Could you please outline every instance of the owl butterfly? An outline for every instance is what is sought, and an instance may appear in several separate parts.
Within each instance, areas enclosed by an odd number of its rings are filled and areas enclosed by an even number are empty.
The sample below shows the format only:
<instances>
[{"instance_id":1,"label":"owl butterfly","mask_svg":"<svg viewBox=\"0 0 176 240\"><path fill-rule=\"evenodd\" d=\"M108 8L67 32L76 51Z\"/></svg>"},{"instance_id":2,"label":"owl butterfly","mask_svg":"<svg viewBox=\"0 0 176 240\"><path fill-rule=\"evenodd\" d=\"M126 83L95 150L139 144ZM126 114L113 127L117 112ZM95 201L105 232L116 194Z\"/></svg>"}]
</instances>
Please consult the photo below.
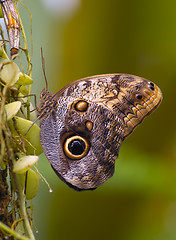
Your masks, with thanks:
<instances>
[{"instance_id":1,"label":"owl butterfly","mask_svg":"<svg viewBox=\"0 0 176 240\"><path fill-rule=\"evenodd\" d=\"M85 190L91 190L96 188L102 184L113 175L115 164L122 141L133 131L135 127L141 123L143 119L153 111L160 103L162 99L162 94L159 88L153 83L145 79L136 76L125 74L109 74L107 75L100 75L86 78L73 82L59 91L54 95L44 89L41 93L41 97L38 108L38 116L40 120L41 133L40 137L43 150L51 165L58 177L70 187L78 191Z\"/></svg>"}]
</instances>

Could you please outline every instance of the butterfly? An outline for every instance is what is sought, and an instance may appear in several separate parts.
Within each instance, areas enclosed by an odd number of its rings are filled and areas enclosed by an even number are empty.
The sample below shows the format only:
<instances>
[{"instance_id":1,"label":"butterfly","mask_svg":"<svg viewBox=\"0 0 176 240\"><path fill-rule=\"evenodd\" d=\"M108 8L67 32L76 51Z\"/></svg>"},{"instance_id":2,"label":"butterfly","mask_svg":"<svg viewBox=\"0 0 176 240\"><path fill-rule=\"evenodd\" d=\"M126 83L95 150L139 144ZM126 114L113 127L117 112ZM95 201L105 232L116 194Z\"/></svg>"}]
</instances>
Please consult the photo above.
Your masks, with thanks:
<instances>
[{"instance_id":1,"label":"butterfly","mask_svg":"<svg viewBox=\"0 0 176 240\"><path fill-rule=\"evenodd\" d=\"M38 107L38 116L40 119L40 127L41 129L40 138L43 150L52 167L59 178L71 188L78 191L85 190L92 190L101 185L114 174L115 161L118 157L120 147L122 142L127 136L131 134L135 127L141 123L144 118L156 109L162 100L162 93L158 86L151 82L143 78L127 74L108 74L104 75L100 75L84 78L71 83L53 95L49 91L44 89L41 93L40 100Z\"/></svg>"}]
</instances>

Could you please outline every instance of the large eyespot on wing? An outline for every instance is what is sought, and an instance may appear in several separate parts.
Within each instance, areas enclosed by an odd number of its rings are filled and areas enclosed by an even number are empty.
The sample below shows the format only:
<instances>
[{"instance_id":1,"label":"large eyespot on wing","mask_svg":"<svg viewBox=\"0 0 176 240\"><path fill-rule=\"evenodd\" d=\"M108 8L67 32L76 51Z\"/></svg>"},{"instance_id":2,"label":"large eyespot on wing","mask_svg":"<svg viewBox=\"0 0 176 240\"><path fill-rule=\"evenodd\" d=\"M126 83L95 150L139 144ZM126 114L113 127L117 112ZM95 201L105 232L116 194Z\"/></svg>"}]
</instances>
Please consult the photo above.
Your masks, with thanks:
<instances>
[{"instance_id":1,"label":"large eyespot on wing","mask_svg":"<svg viewBox=\"0 0 176 240\"><path fill-rule=\"evenodd\" d=\"M88 140L84 137L82 137L78 135L74 135L69 137L64 141L63 147L65 155L71 160L78 160L86 156L90 148L90 144Z\"/></svg>"},{"instance_id":2,"label":"large eyespot on wing","mask_svg":"<svg viewBox=\"0 0 176 240\"><path fill-rule=\"evenodd\" d=\"M76 175L80 175L83 173L79 170L82 169L78 166L82 163L78 160L80 160L85 157L88 153L90 149L90 143L88 139L79 135L74 135L76 134L72 132L67 134L64 141L61 141L63 145L63 152L66 156L62 159L61 157L61 160L63 165L63 160L67 162L66 158L67 159L72 162L76 164L74 169L72 165L71 169L69 162L67 168L67 172L65 175L62 171L60 172L54 165L50 164L58 177L68 186L74 190L79 191L89 190L93 190L97 188L95 187L91 187L83 188L85 187L80 187L81 183L81 181L83 181L84 176L82 176L82 180L77 177Z\"/></svg>"},{"instance_id":3,"label":"large eyespot on wing","mask_svg":"<svg viewBox=\"0 0 176 240\"><path fill-rule=\"evenodd\" d=\"M117 157L119 148L124 137L128 136L139 123L158 106L162 98L161 92L156 85L142 78L126 74L119 74L117 75L103 75L77 81L67 86L49 99L49 104L41 105L41 140L43 149L47 157L58 176L69 186L76 190L88 190L93 189L102 184L114 174L114 164ZM61 140L62 130L68 132L62 142ZM93 137L91 139L88 137L93 133ZM70 136L69 131L73 131ZM71 109L69 116L69 108Z\"/></svg>"},{"instance_id":4,"label":"large eyespot on wing","mask_svg":"<svg viewBox=\"0 0 176 240\"><path fill-rule=\"evenodd\" d=\"M91 190L96 188L102 184L113 175L114 171L115 159L117 159L120 146L123 139L124 125L121 119L120 119L110 111L98 104L87 101L88 105L88 109L83 99L72 99L69 97L65 97L65 103L67 98L67 104L65 114L60 120L59 118L60 114L56 114L56 119L54 119L54 115L50 115L49 118L53 123L52 127L46 128L50 132L52 131L54 138L48 137L46 141L43 143L45 148L49 144L56 141L56 144L49 153L46 152L47 157L59 178L70 187L76 190ZM64 104L61 102L63 98L60 98L58 104L62 109L63 113ZM46 133L45 139L48 135ZM50 123L47 123L47 127ZM59 112L59 107L57 111Z\"/></svg>"}]
</instances>

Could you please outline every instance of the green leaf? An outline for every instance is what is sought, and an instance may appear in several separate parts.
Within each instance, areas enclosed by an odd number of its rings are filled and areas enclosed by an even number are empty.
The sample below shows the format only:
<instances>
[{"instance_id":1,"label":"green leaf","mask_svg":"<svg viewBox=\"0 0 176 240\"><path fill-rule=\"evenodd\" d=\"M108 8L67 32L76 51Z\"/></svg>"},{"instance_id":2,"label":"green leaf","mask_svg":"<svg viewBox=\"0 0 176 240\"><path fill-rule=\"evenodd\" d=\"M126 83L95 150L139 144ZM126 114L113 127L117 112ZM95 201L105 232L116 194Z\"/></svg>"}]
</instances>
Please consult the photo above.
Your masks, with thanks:
<instances>
[{"instance_id":1,"label":"green leaf","mask_svg":"<svg viewBox=\"0 0 176 240\"><path fill-rule=\"evenodd\" d=\"M24 156L19 159L14 163L13 168L13 172L16 173L20 174L24 173L29 170L32 166L38 162L39 158L38 156L30 155L26 156Z\"/></svg>"},{"instance_id":2,"label":"green leaf","mask_svg":"<svg viewBox=\"0 0 176 240\"><path fill-rule=\"evenodd\" d=\"M40 141L40 128L35 124L31 121L15 116L14 118L16 121L16 126L17 128L23 136L24 138L24 142L26 150L29 155L38 155L42 153L43 152ZM13 136L16 138L18 135L14 127L14 124L12 120L9 121L9 126L11 129ZM30 131L29 129L30 127Z\"/></svg>"},{"instance_id":3,"label":"green leaf","mask_svg":"<svg viewBox=\"0 0 176 240\"><path fill-rule=\"evenodd\" d=\"M26 86L22 85L19 89L20 93L22 93L24 95L28 95L29 94L28 90Z\"/></svg>"},{"instance_id":4,"label":"green leaf","mask_svg":"<svg viewBox=\"0 0 176 240\"><path fill-rule=\"evenodd\" d=\"M33 198L37 195L39 188L39 178L35 171L34 171L31 169L29 169L27 177L29 178L27 178L26 193L26 199L29 200Z\"/></svg>"},{"instance_id":5,"label":"green leaf","mask_svg":"<svg viewBox=\"0 0 176 240\"><path fill-rule=\"evenodd\" d=\"M5 108L7 116L7 121L13 118L17 113L21 107L21 102L19 101L15 101L17 102L10 103L5 105Z\"/></svg>"},{"instance_id":6,"label":"green leaf","mask_svg":"<svg viewBox=\"0 0 176 240\"><path fill-rule=\"evenodd\" d=\"M12 86L18 81L19 77L20 71L17 65L13 62L4 58L0 57L0 77L1 81L5 82L3 83L10 85L8 86Z\"/></svg>"},{"instance_id":7,"label":"green leaf","mask_svg":"<svg viewBox=\"0 0 176 240\"><path fill-rule=\"evenodd\" d=\"M26 175L26 173L20 174L18 174L18 178L22 188L26 190L25 193L26 191L26 199L29 200L35 197L38 192L39 188L39 178L35 171L34 171L31 169L29 169L27 173ZM26 184L26 189L25 186L25 182ZM26 182L26 178L27 176L27 180Z\"/></svg>"},{"instance_id":8,"label":"green leaf","mask_svg":"<svg viewBox=\"0 0 176 240\"><path fill-rule=\"evenodd\" d=\"M33 82L32 78L25 74L21 72L20 73L19 78L17 82L17 84L22 85L29 85L33 83Z\"/></svg>"}]
</instances>

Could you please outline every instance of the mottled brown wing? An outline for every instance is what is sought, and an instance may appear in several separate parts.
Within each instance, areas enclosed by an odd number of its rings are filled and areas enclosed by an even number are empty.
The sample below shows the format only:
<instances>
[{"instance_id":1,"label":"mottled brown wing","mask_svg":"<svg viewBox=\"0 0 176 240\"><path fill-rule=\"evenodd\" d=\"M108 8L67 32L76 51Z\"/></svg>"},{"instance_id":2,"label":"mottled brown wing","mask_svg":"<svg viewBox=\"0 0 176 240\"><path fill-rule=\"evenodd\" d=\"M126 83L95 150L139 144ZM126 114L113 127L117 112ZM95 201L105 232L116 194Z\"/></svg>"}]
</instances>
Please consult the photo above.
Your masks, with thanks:
<instances>
[{"instance_id":1,"label":"mottled brown wing","mask_svg":"<svg viewBox=\"0 0 176 240\"><path fill-rule=\"evenodd\" d=\"M107 179L113 175L114 171L115 160L118 156L118 152L124 135L124 126L122 120L115 115L110 111L102 106L92 102L86 101L88 106L86 112L82 113L76 110L77 99L70 97L59 97L57 100L57 104L48 115L41 119L41 142L44 152L58 176L71 187L77 190L93 189L104 183Z\"/></svg>"},{"instance_id":2,"label":"mottled brown wing","mask_svg":"<svg viewBox=\"0 0 176 240\"><path fill-rule=\"evenodd\" d=\"M82 79L70 84L65 88L58 93L63 96L81 97L90 101L95 102L103 106L111 111L120 118L122 119L125 125L125 130L124 137L128 136L141 121L152 112L156 109L162 100L162 95L161 91L157 85L152 82L140 77L128 74L109 74L105 75L99 75Z\"/></svg>"},{"instance_id":3,"label":"mottled brown wing","mask_svg":"<svg viewBox=\"0 0 176 240\"><path fill-rule=\"evenodd\" d=\"M41 95L41 101L38 109L41 120L41 142L44 152L58 176L68 185L76 190L84 190L93 189L104 183L107 179L113 175L114 171L115 160L118 156L120 145L124 138L131 133L134 128L141 122L143 118L154 110L161 101L162 95L158 87L152 83L144 79L130 75L122 74L114 74L110 75L104 75L96 76L79 80L67 86L58 92L53 96L44 90Z\"/></svg>"}]
</instances>

